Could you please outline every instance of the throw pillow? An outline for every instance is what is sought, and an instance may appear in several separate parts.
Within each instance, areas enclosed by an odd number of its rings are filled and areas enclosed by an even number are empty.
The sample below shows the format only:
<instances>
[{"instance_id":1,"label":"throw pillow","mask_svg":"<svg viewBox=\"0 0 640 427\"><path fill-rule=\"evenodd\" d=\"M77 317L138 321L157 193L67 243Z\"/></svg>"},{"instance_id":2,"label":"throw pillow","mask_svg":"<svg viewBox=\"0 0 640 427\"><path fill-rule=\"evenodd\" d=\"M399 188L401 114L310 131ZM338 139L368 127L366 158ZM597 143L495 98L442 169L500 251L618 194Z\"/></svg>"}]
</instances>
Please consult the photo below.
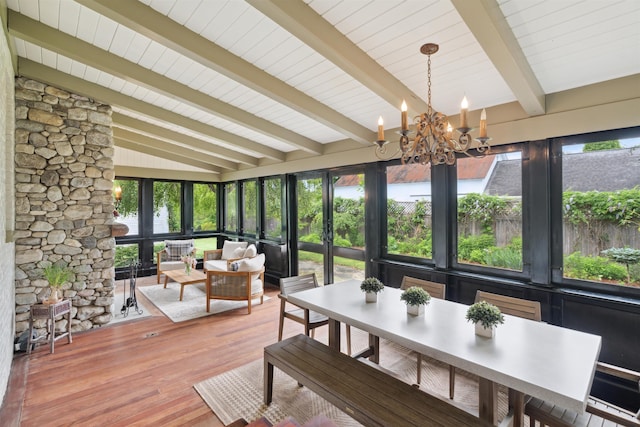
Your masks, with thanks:
<instances>
[{"instance_id":1,"label":"throw pillow","mask_svg":"<svg viewBox=\"0 0 640 427\"><path fill-rule=\"evenodd\" d=\"M248 242L243 242L225 241L222 250L221 259L225 260L234 258L234 252L237 248L242 247L240 248L246 249Z\"/></svg>"},{"instance_id":2,"label":"throw pillow","mask_svg":"<svg viewBox=\"0 0 640 427\"><path fill-rule=\"evenodd\" d=\"M264 253L262 253L253 258L245 258L238 261L237 271L259 271L264 265L265 261L265 257ZM259 273L255 273L257 274L252 275L252 281L259 277Z\"/></svg>"},{"instance_id":3,"label":"throw pillow","mask_svg":"<svg viewBox=\"0 0 640 427\"><path fill-rule=\"evenodd\" d=\"M235 249L233 253L233 258L243 258L245 253L245 249L241 247L239 247Z\"/></svg>"},{"instance_id":4,"label":"throw pillow","mask_svg":"<svg viewBox=\"0 0 640 427\"><path fill-rule=\"evenodd\" d=\"M256 256L257 254L257 249L255 245L254 244L250 244L246 249L241 257L248 258L252 258Z\"/></svg>"},{"instance_id":5,"label":"throw pillow","mask_svg":"<svg viewBox=\"0 0 640 427\"><path fill-rule=\"evenodd\" d=\"M194 240L165 240L165 247L167 251L168 261L180 261L183 255L189 255L192 251L194 247Z\"/></svg>"}]
</instances>

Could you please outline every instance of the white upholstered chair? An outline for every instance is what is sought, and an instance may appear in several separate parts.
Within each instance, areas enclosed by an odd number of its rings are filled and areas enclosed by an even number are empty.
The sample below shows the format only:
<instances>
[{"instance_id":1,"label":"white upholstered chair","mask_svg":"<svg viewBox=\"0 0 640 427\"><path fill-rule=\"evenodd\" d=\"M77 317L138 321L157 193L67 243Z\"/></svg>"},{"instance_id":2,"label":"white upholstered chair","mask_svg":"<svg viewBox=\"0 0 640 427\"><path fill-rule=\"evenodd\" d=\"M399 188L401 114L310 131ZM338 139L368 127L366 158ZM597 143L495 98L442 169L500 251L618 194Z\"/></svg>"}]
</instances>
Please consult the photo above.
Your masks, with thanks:
<instances>
[{"instance_id":1,"label":"white upholstered chair","mask_svg":"<svg viewBox=\"0 0 640 427\"><path fill-rule=\"evenodd\" d=\"M244 258L254 258L257 254L257 247L253 244L248 244L248 242L237 242L228 240L224 242L222 249L204 251L203 260L203 268L205 272L209 270L228 271L228 263Z\"/></svg>"},{"instance_id":2,"label":"white upholstered chair","mask_svg":"<svg viewBox=\"0 0 640 427\"><path fill-rule=\"evenodd\" d=\"M264 299L264 272L265 254L259 254L252 258L244 258L234 261L229 264L229 271L210 269L206 271L206 291L207 297L206 308L208 313L210 310L210 303L212 299L231 300L246 300L248 303L248 314L251 314L252 302L253 299L260 298L260 304L262 304Z\"/></svg>"}]
</instances>

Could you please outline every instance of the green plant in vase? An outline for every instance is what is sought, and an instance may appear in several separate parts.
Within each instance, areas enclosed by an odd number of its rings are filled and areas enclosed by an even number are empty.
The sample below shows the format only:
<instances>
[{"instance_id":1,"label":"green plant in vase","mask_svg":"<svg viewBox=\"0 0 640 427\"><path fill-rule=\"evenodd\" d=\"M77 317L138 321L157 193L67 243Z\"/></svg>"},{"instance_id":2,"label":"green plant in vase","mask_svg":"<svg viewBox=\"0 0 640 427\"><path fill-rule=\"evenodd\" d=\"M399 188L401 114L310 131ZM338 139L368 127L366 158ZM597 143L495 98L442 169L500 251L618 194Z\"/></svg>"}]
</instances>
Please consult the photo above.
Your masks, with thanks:
<instances>
[{"instance_id":1,"label":"green plant in vase","mask_svg":"<svg viewBox=\"0 0 640 427\"><path fill-rule=\"evenodd\" d=\"M466 319L475 324L477 335L483 336L491 338L494 334L497 325L504 323L504 317L499 308L496 306L485 301L479 301L470 306L466 314Z\"/></svg>"},{"instance_id":2,"label":"green plant in vase","mask_svg":"<svg viewBox=\"0 0 640 427\"><path fill-rule=\"evenodd\" d=\"M54 264L50 264L43 269L43 277L49 282L49 286L51 291L48 299L44 300L43 303L54 304L59 301L58 294L58 290L61 289L64 284L73 279L74 275L73 271L66 266L62 266Z\"/></svg>"},{"instance_id":3,"label":"green plant in vase","mask_svg":"<svg viewBox=\"0 0 640 427\"><path fill-rule=\"evenodd\" d=\"M380 280L374 277L369 277L361 282L360 289L366 293L366 302L376 302L378 293L383 291L385 286Z\"/></svg>"},{"instance_id":4,"label":"green plant in vase","mask_svg":"<svg viewBox=\"0 0 640 427\"><path fill-rule=\"evenodd\" d=\"M420 315L424 313L424 309L426 304L428 304L431 298L430 294L422 288L417 286L412 286L402 292L401 296L401 300L407 304L407 310L408 314L416 315Z\"/></svg>"}]
</instances>

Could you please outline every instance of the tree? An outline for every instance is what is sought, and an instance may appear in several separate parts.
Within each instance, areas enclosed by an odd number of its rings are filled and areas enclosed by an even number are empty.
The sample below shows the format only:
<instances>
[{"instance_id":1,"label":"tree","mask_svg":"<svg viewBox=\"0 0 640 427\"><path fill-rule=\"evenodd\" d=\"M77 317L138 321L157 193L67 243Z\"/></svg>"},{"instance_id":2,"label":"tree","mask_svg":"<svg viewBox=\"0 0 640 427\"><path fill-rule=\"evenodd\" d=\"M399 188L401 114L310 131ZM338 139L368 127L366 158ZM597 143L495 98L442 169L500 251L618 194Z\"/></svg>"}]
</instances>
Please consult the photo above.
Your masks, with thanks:
<instances>
[{"instance_id":1,"label":"tree","mask_svg":"<svg viewBox=\"0 0 640 427\"><path fill-rule=\"evenodd\" d=\"M621 147L619 140L607 140L609 141L594 142L585 144L583 148L583 152L600 151L605 150L616 149L620 149Z\"/></svg>"},{"instance_id":2,"label":"tree","mask_svg":"<svg viewBox=\"0 0 640 427\"><path fill-rule=\"evenodd\" d=\"M626 265L627 273L627 284L631 282L630 273L630 266L640 263L640 250L631 248L611 248L601 252L608 258L616 262Z\"/></svg>"}]
</instances>

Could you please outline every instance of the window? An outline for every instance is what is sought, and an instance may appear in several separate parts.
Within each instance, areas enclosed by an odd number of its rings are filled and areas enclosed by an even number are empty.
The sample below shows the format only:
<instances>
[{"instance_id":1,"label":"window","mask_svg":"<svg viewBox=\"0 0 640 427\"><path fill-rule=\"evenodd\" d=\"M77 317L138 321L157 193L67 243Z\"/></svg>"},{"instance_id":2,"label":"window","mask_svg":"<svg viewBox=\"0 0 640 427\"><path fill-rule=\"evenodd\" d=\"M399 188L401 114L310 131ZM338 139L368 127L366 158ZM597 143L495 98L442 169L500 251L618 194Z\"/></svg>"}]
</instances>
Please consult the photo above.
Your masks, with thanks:
<instances>
[{"instance_id":1,"label":"window","mask_svg":"<svg viewBox=\"0 0 640 427\"><path fill-rule=\"evenodd\" d=\"M238 227L237 204L237 196L236 183L226 183L223 188L224 190L224 198L225 202L224 215L224 230L229 231L236 232Z\"/></svg>"},{"instance_id":2,"label":"window","mask_svg":"<svg viewBox=\"0 0 640 427\"><path fill-rule=\"evenodd\" d=\"M522 156L520 151L490 155L482 158L460 158L457 162L457 226L458 230L457 251L457 262L461 264L477 265L518 271L522 271Z\"/></svg>"},{"instance_id":3,"label":"window","mask_svg":"<svg viewBox=\"0 0 640 427\"><path fill-rule=\"evenodd\" d=\"M116 179L113 183L113 188L120 187L121 191L121 202L115 201L114 215L117 222L123 223L127 225L129 229L126 235L129 236L140 234L139 229L139 181L131 179Z\"/></svg>"},{"instance_id":4,"label":"window","mask_svg":"<svg viewBox=\"0 0 640 427\"><path fill-rule=\"evenodd\" d=\"M389 166L386 168L387 178L387 254L393 254L424 258L432 258L432 231L431 208L431 169L430 165L413 164Z\"/></svg>"},{"instance_id":5,"label":"window","mask_svg":"<svg viewBox=\"0 0 640 427\"><path fill-rule=\"evenodd\" d=\"M243 201L243 209L242 213L243 217L243 234L256 235L257 233L257 204L258 200L257 195L257 182L253 180L249 181L245 181L242 183Z\"/></svg>"},{"instance_id":6,"label":"window","mask_svg":"<svg viewBox=\"0 0 640 427\"><path fill-rule=\"evenodd\" d=\"M274 239L278 240L282 239L282 178L270 178L264 180L265 222L265 237L269 239Z\"/></svg>"},{"instance_id":7,"label":"window","mask_svg":"<svg viewBox=\"0 0 640 427\"><path fill-rule=\"evenodd\" d=\"M181 232L181 184L178 182L156 181L153 184L154 220L153 223L153 230L154 234L172 233L177 233Z\"/></svg>"},{"instance_id":8,"label":"window","mask_svg":"<svg viewBox=\"0 0 640 427\"><path fill-rule=\"evenodd\" d=\"M640 138L602 141L562 146L563 261L563 276L567 278L592 281L614 286L640 287L640 167Z\"/></svg>"},{"instance_id":9,"label":"window","mask_svg":"<svg viewBox=\"0 0 640 427\"><path fill-rule=\"evenodd\" d=\"M217 230L217 189L216 184L211 183L207 184L197 183L193 183L193 225L194 231L213 231Z\"/></svg>"},{"instance_id":10,"label":"window","mask_svg":"<svg viewBox=\"0 0 640 427\"><path fill-rule=\"evenodd\" d=\"M204 251L214 250L217 249L217 237L210 237L208 238L204 238L194 239L194 244L196 248L196 259L202 259L204 255Z\"/></svg>"},{"instance_id":11,"label":"window","mask_svg":"<svg viewBox=\"0 0 640 427\"><path fill-rule=\"evenodd\" d=\"M135 261L139 260L139 248L138 244L124 244L120 245L116 245L115 251L114 268L128 267Z\"/></svg>"}]
</instances>

